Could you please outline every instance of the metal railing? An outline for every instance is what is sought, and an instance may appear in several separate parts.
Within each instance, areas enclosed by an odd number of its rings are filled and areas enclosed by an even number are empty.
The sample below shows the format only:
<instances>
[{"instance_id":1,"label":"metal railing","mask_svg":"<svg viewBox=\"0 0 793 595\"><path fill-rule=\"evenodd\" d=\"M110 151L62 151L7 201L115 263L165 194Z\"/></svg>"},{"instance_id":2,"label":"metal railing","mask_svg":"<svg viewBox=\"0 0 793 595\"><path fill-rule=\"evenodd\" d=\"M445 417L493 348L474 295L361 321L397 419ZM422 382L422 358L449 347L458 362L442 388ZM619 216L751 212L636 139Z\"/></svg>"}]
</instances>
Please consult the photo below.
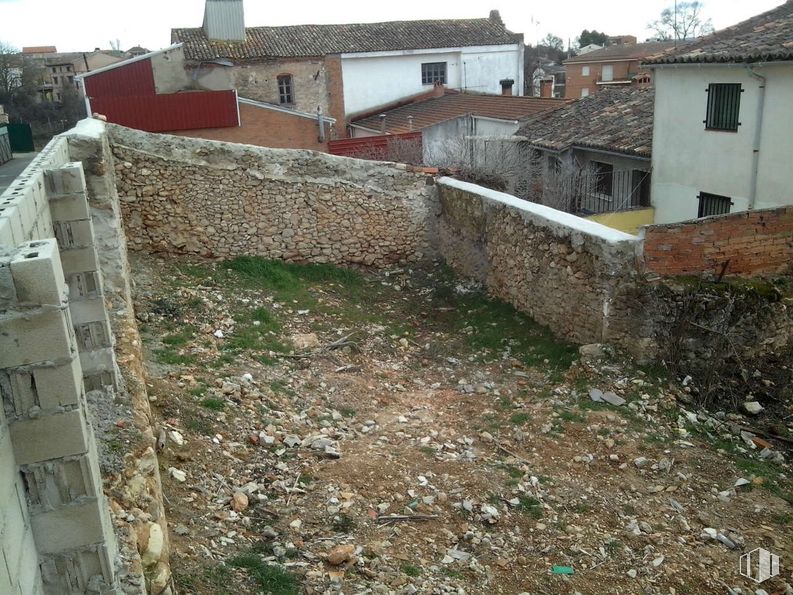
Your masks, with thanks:
<instances>
[{"instance_id":1,"label":"metal railing","mask_svg":"<svg viewBox=\"0 0 793 595\"><path fill-rule=\"evenodd\" d=\"M609 172L601 172L591 169L583 169L575 171L546 171L539 184L533 184L530 192L534 200L567 212L584 215L628 210L650 206L650 172L635 169Z\"/></svg>"}]
</instances>

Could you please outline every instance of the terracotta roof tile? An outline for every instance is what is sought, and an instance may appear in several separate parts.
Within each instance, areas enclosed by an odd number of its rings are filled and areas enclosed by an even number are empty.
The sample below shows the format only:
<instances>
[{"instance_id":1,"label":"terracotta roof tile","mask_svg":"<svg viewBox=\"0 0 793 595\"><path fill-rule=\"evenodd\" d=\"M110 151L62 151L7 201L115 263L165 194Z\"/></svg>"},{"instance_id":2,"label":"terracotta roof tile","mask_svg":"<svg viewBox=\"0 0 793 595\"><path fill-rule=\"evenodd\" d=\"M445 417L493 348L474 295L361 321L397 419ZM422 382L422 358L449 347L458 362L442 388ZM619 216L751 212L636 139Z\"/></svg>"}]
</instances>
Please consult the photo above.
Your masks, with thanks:
<instances>
[{"instance_id":1,"label":"terracotta roof tile","mask_svg":"<svg viewBox=\"0 0 793 595\"><path fill-rule=\"evenodd\" d=\"M650 58L646 62L650 64L679 63L732 63L793 60L793 0L788 0L785 4L735 25L699 39L690 45L664 55Z\"/></svg>"},{"instance_id":2,"label":"terracotta roof tile","mask_svg":"<svg viewBox=\"0 0 793 595\"><path fill-rule=\"evenodd\" d=\"M654 102L654 88L627 87L623 88L609 87L601 90L597 93L570 103L558 110L532 118L517 134L526 137L531 144L548 149L562 151L574 146L612 151L642 157L651 157Z\"/></svg>"},{"instance_id":3,"label":"terracotta roof tile","mask_svg":"<svg viewBox=\"0 0 793 595\"><path fill-rule=\"evenodd\" d=\"M509 32L501 22L495 19L403 21L373 23L330 25L308 25L273 27L252 27L246 29L246 42L236 42L210 41L202 28L181 28L172 30L172 42L184 42L185 57L189 60L209 60L219 58L246 60L271 57L314 57L340 53L351 53L510 44L522 43L522 35Z\"/></svg>"},{"instance_id":4,"label":"terracotta roof tile","mask_svg":"<svg viewBox=\"0 0 793 595\"><path fill-rule=\"evenodd\" d=\"M614 60L639 60L664 53L673 50L677 44L673 41L656 41L652 42L620 45L611 45L601 49L592 51L569 59L564 62L565 64L586 63L607 61Z\"/></svg>"},{"instance_id":5,"label":"terracotta roof tile","mask_svg":"<svg viewBox=\"0 0 793 595\"><path fill-rule=\"evenodd\" d=\"M384 109L375 114L352 121L352 125L357 125L371 130L380 131L381 121L379 114L386 113L386 133L393 134L403 133L410 131L409 116L413 116L413 130L417 131L441 122L469 114L505 120L520 120L549 110L558 109L566 104L566 100L527 97L457 93L451 92L439 97L424 100L391 109Z\"/></svg>"}]
</instances>

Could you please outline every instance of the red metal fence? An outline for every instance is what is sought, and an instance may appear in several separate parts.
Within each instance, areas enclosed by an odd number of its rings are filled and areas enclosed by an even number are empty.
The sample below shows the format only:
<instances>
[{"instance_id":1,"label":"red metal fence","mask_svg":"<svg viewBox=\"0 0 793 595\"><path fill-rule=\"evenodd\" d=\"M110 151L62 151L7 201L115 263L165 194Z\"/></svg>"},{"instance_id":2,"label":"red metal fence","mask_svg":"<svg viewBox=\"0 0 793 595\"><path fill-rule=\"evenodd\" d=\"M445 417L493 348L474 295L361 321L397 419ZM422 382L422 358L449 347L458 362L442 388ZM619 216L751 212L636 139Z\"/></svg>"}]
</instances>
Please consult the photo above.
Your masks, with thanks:
<instances>
[{"instance_id":1,"label":"red metal fence","mask_svg":"<svg viewBox=\"0 0 793 595\"><path fill-rule=\"evenodd\" d=\"M235 91L197 91L164 95L113 97L92 97L91 102L92 111L106 116L109 122L149 132L165 132L194 129L232 127L238 125L237 99Z\"/></svg>"},{"instance_id":2,"label":"red metal fence","mask_svg":"<svg viewBox=\"0 0 793 595\"><path fill-rule=\"evenodd\" d=\"M422 162L422 132L413 132L401 134L334 140L328 142L328 152L335 155L365 159L387 161L394 161L418 164Z\"/></svg>"},{"instance_id":3,"label":"red metal fence","mask_svg":"<svg viewBox=\"0 0 793 595\"><path fill-rule=\"evenodd\" d=\"M112 69L87 76L84 81L86 95L94 100L93 98L106 97L139 96L154 95L156 92L151 59L134 62Z\"/></svg>"}]
</instances>

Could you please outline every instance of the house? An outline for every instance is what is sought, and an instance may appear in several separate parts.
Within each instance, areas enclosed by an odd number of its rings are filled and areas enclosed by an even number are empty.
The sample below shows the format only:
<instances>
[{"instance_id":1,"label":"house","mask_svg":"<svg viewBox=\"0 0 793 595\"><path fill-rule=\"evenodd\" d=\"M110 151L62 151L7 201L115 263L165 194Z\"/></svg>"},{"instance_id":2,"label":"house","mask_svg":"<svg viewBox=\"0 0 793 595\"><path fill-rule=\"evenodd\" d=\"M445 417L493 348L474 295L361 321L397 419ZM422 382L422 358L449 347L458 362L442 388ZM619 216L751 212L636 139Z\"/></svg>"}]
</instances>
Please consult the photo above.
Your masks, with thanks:
<instances>
[{"instance_id":1,"label":"house","mask_svg":"<svg viewBox=\"0 0 793 595\"><path fill-rule=\"evenodd\" d=\"M793 204L793 116L793 2L789 1L776 8L701 39L690 45L646 61L652 70L656 86L652 194L658 223L676 222L704 216Z\"/></svg>"},{"instance_id":2,"label":"house","mask_svg":"<svg viewBox=\"0 0 793 595\"><path fill-rule=\"evenodd\" d=\"M312 114L327 114L339 122L334 134L342 138L346 132L343 124L347 118L429 90L437 81L453 89L490 93L501 93L501 81L512 80L515 94L523 94L523 36L507 30L497 11L482 19L409 21L334 25L309 25L274 27L245 27L242 0L207 0L203 27L172 30L172 42L183 43L188 68L200 86L207 89L237 89L239 96Z\"/></svg>"},{"instance_id":3,"label":"house","mask_svg":"<svg viewBox=\"0 0 793 595\"><path fill-rule=\"evenodd\" d=\"M531 95L537 97L552 98L565 98L566 76L565 67L551 60L541 58L531 74Z\"/></svg>"},{"instance_id":4,"label":"house","mask_svg":"<svg viewBox=\"0 0 793 595\"><path fill-rule=\"evenodd\" d=\"M637 78L646 75L648 71L641 66L644 59L675 48L675 44L685 43L671 41L639 43L630 43L630 37L626 43L610 45L601 49L581 54L564 61L566 76L565 98L585 97L609 86L620 86L629 85Z\"/></svg>"},{"instance_id":5,"label":"house","mask_svg":"<svg viewBox=\"0 0 793 595\"><path fill-rule=\"evenodd\" d=\"M532 172L529 199L565 211L586 215L623 212L627 214L599 219L602 223L634 233L638 225L653 222L650 209L651 168L654 92L650 86L608 87L597 94L567 103L559 109L531 118L518 132L531 149L530 163L525 167Z\"/></svg>"},{"instance_id":6,"label":"house","mask_svg":"<svg viewBox=\"0 0 793 595\"><path fill-rule=\"evenodd\" d=\"M471 139L501 138L511 140L522 120L547 111L561 108L565 104L565 100L513 96L464 93L438 85L431 94L412 99L381 111L377 110L354 119L350 123L351 137L358 138L385 135L397 135L421 131L423 163L427 165L440 166L448 165L447 161L449 151L456 151Z\"/></svg>"},{"instance_id":7,"label":"house","mask_svg":"<svg viewBox=\"0 0 793 595\"><path fill-rule=\"evenodd\" d=\"M206 90L193 77L195 70L186 69L182 44L176 44L167 48L139 56L77 76L76 80L83 89L88 113L100 113L111 122L151 132L164 132L207 139L275 147L326 150L329 130L336 123L333 118L315 113L308 113L238 96L234 89Z\"/></svg>"}]
</instances>

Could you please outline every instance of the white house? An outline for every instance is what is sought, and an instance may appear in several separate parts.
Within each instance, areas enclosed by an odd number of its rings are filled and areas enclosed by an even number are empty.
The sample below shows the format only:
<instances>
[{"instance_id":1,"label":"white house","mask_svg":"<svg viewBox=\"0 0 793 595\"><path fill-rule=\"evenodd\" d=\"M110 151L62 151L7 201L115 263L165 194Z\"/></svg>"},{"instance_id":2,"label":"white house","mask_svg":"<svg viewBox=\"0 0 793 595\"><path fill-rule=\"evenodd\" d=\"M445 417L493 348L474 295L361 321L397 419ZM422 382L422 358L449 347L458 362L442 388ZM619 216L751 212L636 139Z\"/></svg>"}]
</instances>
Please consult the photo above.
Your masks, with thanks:
<instances>
[{"instance_id":1,"label":"white house","mask_svg":"<svg viewBox=\"0 0 793 595\"><path fill-rule=\"evenodd\" d=\"M793 204L793 1L789 0L781 6L648 62L654 70L655 98L652 162L652 196L656 223L676 222L704 216Z\"/></svg>"},{"instance_id":2,"label":"white house","mask_svg":"<svg viewBox=\"0 0 793 595\"><path fill-rule=\"evenodd\" d=\"M184 43L185 56L197 82L207 89L237 88L241 96L313 113L327 113L341 120L376 109L409 96L422 94L438 83L459 91L523 94L523 36L507 30L497 11L491 11L489 18L446 20L403 21L336 25L307 25L276 27L244 27L243 0L206 0L204 26L196 28L172 30L172 41Z\"/></svg>"}]
</instances>

